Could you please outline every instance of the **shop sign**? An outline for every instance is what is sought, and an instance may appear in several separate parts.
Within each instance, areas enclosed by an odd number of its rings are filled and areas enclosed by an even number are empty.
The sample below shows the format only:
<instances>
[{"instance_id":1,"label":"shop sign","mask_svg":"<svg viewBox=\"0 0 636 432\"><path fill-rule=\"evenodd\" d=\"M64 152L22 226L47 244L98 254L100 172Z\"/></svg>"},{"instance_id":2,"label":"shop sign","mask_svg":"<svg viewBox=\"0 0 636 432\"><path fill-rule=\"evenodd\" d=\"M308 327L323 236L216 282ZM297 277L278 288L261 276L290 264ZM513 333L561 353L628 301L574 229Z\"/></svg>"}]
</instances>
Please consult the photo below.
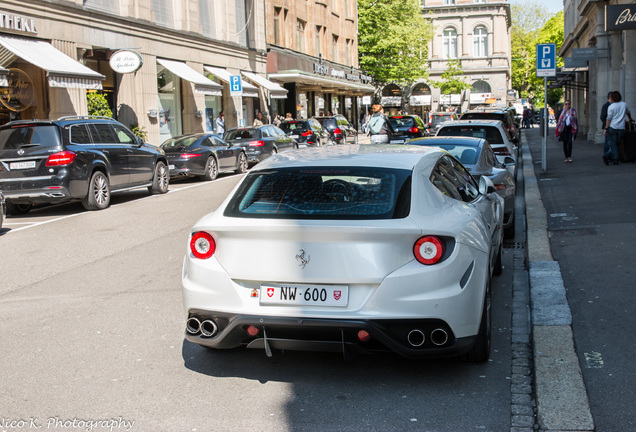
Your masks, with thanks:
<instances>
[{"instance_id":1,"label":"shop sign","mask_svg":"<svg viewBox=\"0 0 636 432\"><path fill-rule=\"evenodd\" d=\"M410 105L413 106L427 106L431 105L431 99L432 99L431 95L416 95L410 97Z\"/></svg>"},{"instance_id":2,"label":"shop sign","mask_svg":"<svg viewBox=\"0 0 636 432\"><path fill-rule=\"evenodd\" d=\"M345 72L341 70L337 70L332 68L331 71L331 75L332 77L341 78L345 78Z\"/></svg>"},{"instance_id":3,"label":"shop sign","mask_svg":"<svg viewBox=\"0 0 636 432\"><path fill-rule=\"evenodd\" d=\"M632 4L623 4L621 5L610 5L606 6L606 16L605 29L606 31L615 30L619 30L636 29L636 6Z\"/></svg>"},{"instance_id":4,"label":"shop sign","mask_svg":"<svg viewBox=\"0 0 636 432\"><path fill-rule=\"evenodd\" d=\"M140 69L143 64L143 59L140 53L133 50L119 50L112 54L109 63L112 69L116 72L121 74L132 73Z\"/></svg>"},{"instance_id":5,"label":"shop sign","mask_svg":"<svg viewBox=\"0 0 636 432\"><path fill-rule=\"evenodd\" d=\"M494 95L493 93L471 93L470 96L470 103L473 104L493 103L495 102ZM491 100L491 102L488 101Z\"/></svg>"},{"instance_id":6,"label":"shop sign","mask_svg":"<svg viewBox=\"0 0 636 432\"><path fill-rule=\"evenodd\" d=\"M373 82L373 77L368 75L362 74L361 73L360 78L361 80L366 83L370 83Z\"/></svg>"},{"instance_id":7,"label":"shop sign","mask_svg":"<svg viewBox=\"0 0 636 432\"><path fill-rule=\"evenodd\" d=\"M326 75L329 73L329 67L323 64L318 63L314 63L314 73L316 73Z\"/></svg>"},{"instance_id":8,"label":"shop sign","mask_svg":"<svg viewBox=\"0 0 636 432\"><path fill-rule=\"evenodd\" d=\"M383 96L381 99L381 104L385 106L401 106L402 98L401 96Z\"/></svg>"},{"instance_id":9,"label":"shop sign","mask_svg":"<svg viewBox=\"0 0 636 432\"><path fill-rule=\"evenodd\" d=\"M37 34L36 23L35 19L20 16L3 13L0 13L0 29L13 30L26 33Z\"/></svg>"},{"instance_id":10,"label":"shop sign","mask_svg":"<svg viewBox=\"0 0 636 432\"><path fill-rule=\"evenodd\" d=\"M11 111L20 112L25 110L32 106L35 96L33 83L29 76L22 70L14 68L10 68L7 78L8 82L8 87L0 89L0 103Z\"/></svg>"}]
</instances>

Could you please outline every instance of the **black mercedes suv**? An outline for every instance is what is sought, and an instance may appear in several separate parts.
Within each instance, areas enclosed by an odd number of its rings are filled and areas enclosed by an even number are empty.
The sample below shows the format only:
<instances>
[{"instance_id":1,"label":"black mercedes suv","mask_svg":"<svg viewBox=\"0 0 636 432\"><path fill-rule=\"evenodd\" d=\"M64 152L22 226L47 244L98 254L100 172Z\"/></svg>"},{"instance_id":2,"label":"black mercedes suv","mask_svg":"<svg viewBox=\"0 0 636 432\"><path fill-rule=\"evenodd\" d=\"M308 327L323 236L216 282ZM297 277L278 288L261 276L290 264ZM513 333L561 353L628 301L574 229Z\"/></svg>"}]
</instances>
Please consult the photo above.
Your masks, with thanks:
<instances>
[{"instance_id":1,"label":"black mercedes suv","mask_svg":"<svg viewBox=\"0 0 636 432\"><path fill-rule=\"evenodd\" d=\"M111 192L147 187L152 194L167 193L169 184L169 175L166 158L163 150L145 143L123 125L111 118L88 116L71 116L52 121L42 120L23 120L11 122L0 127L0 182L7 204L7 213L19 214L28 212L33 204L56 203L79 199L87 210L100 210L109 206Z\"/></svg>"}]
</instances>

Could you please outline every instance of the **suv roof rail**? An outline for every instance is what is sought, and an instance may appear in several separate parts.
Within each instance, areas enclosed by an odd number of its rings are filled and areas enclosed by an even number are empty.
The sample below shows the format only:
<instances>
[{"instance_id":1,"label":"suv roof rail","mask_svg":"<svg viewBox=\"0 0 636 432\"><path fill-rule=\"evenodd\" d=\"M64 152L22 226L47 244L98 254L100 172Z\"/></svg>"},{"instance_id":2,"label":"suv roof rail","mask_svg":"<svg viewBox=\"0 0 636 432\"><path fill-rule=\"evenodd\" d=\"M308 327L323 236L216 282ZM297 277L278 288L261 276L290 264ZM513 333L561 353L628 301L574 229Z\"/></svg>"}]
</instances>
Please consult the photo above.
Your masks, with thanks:
<instances>
[{"instance_id":1,"label":"suv roof rail","mask_svg":"<svg viewBox=\"0 0 636 432\"><path fill-rule=\"evenodd\" d=\"M105 116L84 115L83 115L73 115L69 116L65 116L58 118L58 121L76 119L96 119L115 120L111 117Z\"/></svg>"}]
</instances>

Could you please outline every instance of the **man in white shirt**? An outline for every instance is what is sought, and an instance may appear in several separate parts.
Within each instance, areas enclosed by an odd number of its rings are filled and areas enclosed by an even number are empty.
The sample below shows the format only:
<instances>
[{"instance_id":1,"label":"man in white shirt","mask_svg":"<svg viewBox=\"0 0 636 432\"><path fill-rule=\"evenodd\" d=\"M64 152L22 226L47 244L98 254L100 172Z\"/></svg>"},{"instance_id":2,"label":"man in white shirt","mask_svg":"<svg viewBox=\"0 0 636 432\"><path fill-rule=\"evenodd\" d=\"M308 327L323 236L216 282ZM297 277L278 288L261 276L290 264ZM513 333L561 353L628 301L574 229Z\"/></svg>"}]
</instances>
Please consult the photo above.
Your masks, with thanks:
<instances>
[{"instance_id":1,"label":"man in white shirt","mask_svg":"<svg viewBox=\"0 0 636 432\"><path fill-rule=\"evenodd\" d=\"M609 165L610 161L614 165L619 165L618 154L618 146L622 141L625 130L626 117L631 122L632 120L630 111L626 103L622 101L621 92L615 91L610 94L610 104L607 111L606 127L605 132L607 138L602 159L605 164Z\"/></svg>"},{"instance_id":2,"label":"man in white shirt","mask_svg":"<svg viewBox=\"0 0 636 432\"><path fill-rule=\"evenodd\" d=\"M221 111L219 115L216 120L216 134L220 137L222 138L224 134L225 130L224 113Z\"/></svg>"}]
</instances>

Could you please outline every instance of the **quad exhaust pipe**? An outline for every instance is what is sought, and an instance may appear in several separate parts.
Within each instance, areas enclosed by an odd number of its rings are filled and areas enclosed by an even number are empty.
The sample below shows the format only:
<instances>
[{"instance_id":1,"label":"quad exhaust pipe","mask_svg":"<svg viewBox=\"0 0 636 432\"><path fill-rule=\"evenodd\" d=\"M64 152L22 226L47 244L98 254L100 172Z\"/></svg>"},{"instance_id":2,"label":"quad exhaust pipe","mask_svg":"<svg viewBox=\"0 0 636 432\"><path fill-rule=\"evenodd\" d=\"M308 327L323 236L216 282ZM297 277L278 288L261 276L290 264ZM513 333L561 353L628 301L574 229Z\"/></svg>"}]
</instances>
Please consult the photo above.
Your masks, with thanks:
<instances>
[{"instance_id":1,"label":"quad exhaust pipe","mask_svg":"<svg viewBox=\"0 0 636 432\"><path fill-rule=\"evenodd\" d=\"M209 319L202 321L195 317L190 317L186 323L186 329L187 333L194 335L198 335L199 333L204 337L211 337L215 335L218 331L218 326L213 320Z\"/></svg>"},{"instance_id":2,"label":"quad exhaust pipe","mask_svg":"<svg viewBox=\"0 0 636 432\"><path fill-rule=\"evenodd\" d=\"M418 329L413 329L408 333L407 338L408 343L413 347L421 347L425 343L426 339L426 335L422 330ZM433 345L437 346L441 346L447 343L449 339L448 332L442 328L438 328L433 330L430 334L430 340Z\"/></svg>"}]
</instances>

